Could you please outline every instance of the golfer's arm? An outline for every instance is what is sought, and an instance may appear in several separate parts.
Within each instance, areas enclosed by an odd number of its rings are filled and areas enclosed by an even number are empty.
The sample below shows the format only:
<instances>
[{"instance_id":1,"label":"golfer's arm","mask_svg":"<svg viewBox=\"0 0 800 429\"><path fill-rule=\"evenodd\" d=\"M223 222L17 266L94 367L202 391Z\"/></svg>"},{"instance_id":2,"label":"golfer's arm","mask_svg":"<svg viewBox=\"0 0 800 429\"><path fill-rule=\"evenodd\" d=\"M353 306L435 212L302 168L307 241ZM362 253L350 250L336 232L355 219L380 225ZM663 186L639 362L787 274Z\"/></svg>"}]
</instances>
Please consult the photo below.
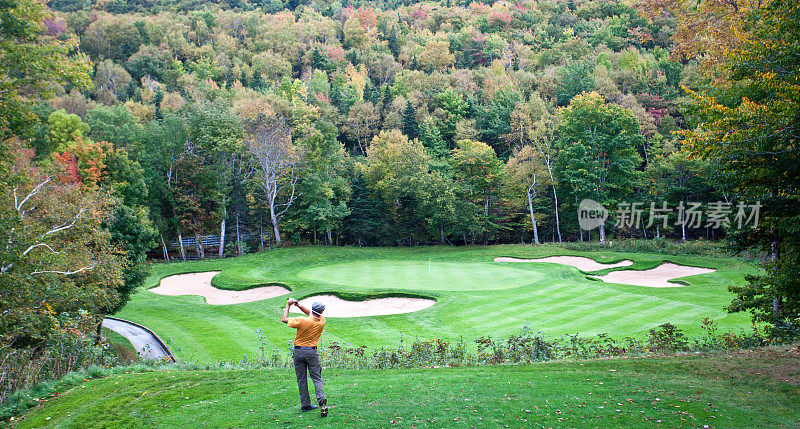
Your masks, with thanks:
<instances>
[{"instance_id":1,"label":"golfer's arm","mask_svg":"<svg viewBox=\"0 0 800 429\"><path fill-rule=\"evenodd\" d=\"M282 318L282 322L284 323L288 323L289 310L291 305L292 304L287 303L287 304L285 307Z\"/></svg>"},{"instance_id":2,"label":"golfer's arm","mask_svg":"<svg viewBox=\"0 0 800 429\"><path fill-rule=\"evenodd\" d=\"M309 309L297 302L295 305L303 312L308 316L310 316L310 312L311 313Z\"/></svg>"}]
</instances>

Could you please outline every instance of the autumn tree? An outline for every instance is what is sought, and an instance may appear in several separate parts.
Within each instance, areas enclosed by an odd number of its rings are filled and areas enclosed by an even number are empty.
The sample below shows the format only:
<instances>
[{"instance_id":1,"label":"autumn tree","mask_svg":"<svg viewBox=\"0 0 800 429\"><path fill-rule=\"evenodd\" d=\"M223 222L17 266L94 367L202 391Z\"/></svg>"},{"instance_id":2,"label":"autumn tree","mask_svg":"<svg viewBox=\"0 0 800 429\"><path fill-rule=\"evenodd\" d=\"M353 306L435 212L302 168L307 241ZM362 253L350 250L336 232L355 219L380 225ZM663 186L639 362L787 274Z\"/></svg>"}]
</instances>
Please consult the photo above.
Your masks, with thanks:
<instances>
[{"instance_id":1,"label":"autumn tree","mask_svg":"<svg viewBox=\"0 0 800 429\"><path fill-rule=\"evenodd\" d=\"M45 20L51 17L50 12L43 2L32 0L20 0L0 4L0 13L3 17L0 23L0 134L3 140L13 134L27 133L36 120L31 108L36 101L52 97L58 84L71 84L80 89L87 89L90 85L91 64L85 56L74 53L77 45L77 38L68 36L65 40L48 37L43 33Z\"/></svg>"},{"instance_id":2,"label":"autumn tree","mask_svg":"<svg viewBox=\"0 0 800 429\"><path fill-rule=\"evenodd\" d=\"M689 112L700 127L688 133L686 145L694 154L710 160L721 171L721 180L734 195L750 204L761 203L759 223L730 230L741 247L758 249L768 255L763 265L766 274L748 276L746 285L729 288L737 295L727 310L734 312L751 311L754 321L771 322L775 336L796 334L800 311L800 283L796 274L800 265L800 224L797 159L799 155L797 141L800 134L800 84L800 9L795 1L776 0L755 6L749 4L739 9L731 9L737 2L730 5L715 4L733 14L724 20L704 24L711 27L709 35L719 37L719 44L725 47L717 57L724 79L707 92L690 92L694 100ZM730 24L744 30L731 42L726 26ZM742 215L745 221L752 215L746 211ZM682 30L687 35L689 30L684 22Z\"/></svg>"},{"instance_id":3,"label":"autumn tree","mask_svg":"<svg viewBox=\"0 0 800 429\"><path fill-rule=\"evenodd\" d=\"M123 270L126 265L123 252L113 244L111 235L104 225L110 213L112 199L105 189L84 189L76 161L68 157L58 158L46 170L31 164L33 152L20 146L18 140L5 140L3 148L6 152L0 167L4 173L0 179L3 201L0 205L0 220L5 226L2 230L4 246L0 253L0 347L5 353L11 348L40 347L55 336L66 334L71 316L81 311L101 315L103 310L116 307L120 301L120 290L124 285Z\"/></svg>"}]
</instances>

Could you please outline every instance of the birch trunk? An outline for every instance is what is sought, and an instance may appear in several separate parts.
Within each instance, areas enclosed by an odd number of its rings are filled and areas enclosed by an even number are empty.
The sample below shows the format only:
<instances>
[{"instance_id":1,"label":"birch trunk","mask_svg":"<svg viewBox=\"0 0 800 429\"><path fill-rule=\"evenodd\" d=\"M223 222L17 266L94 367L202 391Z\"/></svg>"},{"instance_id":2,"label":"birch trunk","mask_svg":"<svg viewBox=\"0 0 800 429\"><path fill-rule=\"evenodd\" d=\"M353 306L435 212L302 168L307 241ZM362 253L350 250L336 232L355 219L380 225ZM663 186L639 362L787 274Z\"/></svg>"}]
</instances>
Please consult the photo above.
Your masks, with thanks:
<instances>
[{"instance_id":1,"label":"birch trunk","mask_svg":"<svg viewBox=\"0 0 800 429\"><path fill-rule=\"evenodd\" d=\"M225 199L223 196L223 215L220 228L220 243L218 253L218 257L222 258L224 254L226 225L227 214L227 210L225 206Z\"/></svg>"},{"instance_id":2,"label":"birch trunk","mask_svg":"<svg viewBox=\"0 0 800 429\"><path fill-rule=\"evenodd\" d=\"M534 185L528 187L526 194L527 196L530 216L533 228L534 240L534 244L539 245L540 243L538 233L538 229L532 204L533 196L531 190Z\"/></svg>"},{"instance_id":3,"label":"birch trunk","mask_svg":"<svg viewBox=\"0 0 800 429\"><path fill-rule=\"evenodd\" d=\"M236 227L237 245L238 255L241 256L243 255L244 251L242 244L241 238L240 227L240 221L239 212L237 209L236 218Z\"/></svg>"},{"instance_id":4,"label":"birch trunk","mask_svg":"<svg viewBox=\"0 0 800 429\"><path fill-rule=\"evenodd\" d=\"M198 257L200 260L204 259L204 248L201 241L201 236L199 235L195 235L196 245L196 250Z\"/></svg>"},{"instance_id":5,"label":"birch trunk","mask_svg":"<svg viewBox=\"0 0 800 429\"><path fill-rule=\"evenodd\" d=\"M168 248L163 237L163 234L159 234L160 238L162 244L164 261L168 262L169 260Z\"/></svg>"},{"instance_id":6,"label":"birch trunk","mask_svg":"<svg viewBox=\"0 0 800 429\"><path fill-rule=\"evenodd\" d=\"M555 217L556 229L559 243L562 243L562 238L560 228L559 210L557 194L555 185L552 185L554 198L555 213ZM552 173L551 174L551 180L553 180Z\"/></svg>"},{"instance_id":7,"label":"birch trunk","mask_svg":"<svg viewBox=\"0 0 800 429\"><path fill-rule=\"evenodd\" d=\"M274 239L275 241L275 245L278 246L281 244L281 239L279 227L279 220L274 206L274 202L271 202L270 207L270 217L273 228Z\"/></svg>"},{"instance_id":8,"label":"birch trunk","mask_svg":"<svg viewBox=\"0 0 800 429\"><path fill-rule=\"evenodd\" d=\"M185 261L186 261L186 255L185 250L183 245L183 241L181 232L179 230L178 235L178 240L181 256L182 260Z\"/></svg>"},{"instance_id":9,"label":"birch trunk","mask_svg":"<svg viewBox=\"0 0 800 429\"><path fill-rule=\"evenodd\" d=\"M781 311L782 313L783 301L782 296L776 295L773 299L772 308L773 306L773 313L775 317L775 325L779 325L779 319ZM776 261L780 258L780 243L774 240L771 244L771 253L770 257L774 263Z\"/></svg>"}]
</instances>

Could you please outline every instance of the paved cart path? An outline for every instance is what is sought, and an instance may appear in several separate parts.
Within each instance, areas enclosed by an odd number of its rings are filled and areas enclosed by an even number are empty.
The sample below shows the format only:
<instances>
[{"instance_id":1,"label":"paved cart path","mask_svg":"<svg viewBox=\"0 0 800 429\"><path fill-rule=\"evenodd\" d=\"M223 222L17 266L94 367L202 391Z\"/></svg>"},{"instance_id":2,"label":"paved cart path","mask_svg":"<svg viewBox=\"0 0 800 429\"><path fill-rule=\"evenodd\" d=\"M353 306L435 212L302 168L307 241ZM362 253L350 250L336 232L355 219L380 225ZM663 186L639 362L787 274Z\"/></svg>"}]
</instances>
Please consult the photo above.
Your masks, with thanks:
<instances>
[{"instance_id":1,"label":"paved cart path","mask_svg":"<svg viewBox=\"0 0 800 429\"><path fill-rule=\"evenodd\" d=\"M103 321L103 326L122 335L129 340L142 357L155 360L166 360L176 361L171 352L161 339L150 330L140 325L121 319L106 317Z\"/></svg>"}]
</instances>

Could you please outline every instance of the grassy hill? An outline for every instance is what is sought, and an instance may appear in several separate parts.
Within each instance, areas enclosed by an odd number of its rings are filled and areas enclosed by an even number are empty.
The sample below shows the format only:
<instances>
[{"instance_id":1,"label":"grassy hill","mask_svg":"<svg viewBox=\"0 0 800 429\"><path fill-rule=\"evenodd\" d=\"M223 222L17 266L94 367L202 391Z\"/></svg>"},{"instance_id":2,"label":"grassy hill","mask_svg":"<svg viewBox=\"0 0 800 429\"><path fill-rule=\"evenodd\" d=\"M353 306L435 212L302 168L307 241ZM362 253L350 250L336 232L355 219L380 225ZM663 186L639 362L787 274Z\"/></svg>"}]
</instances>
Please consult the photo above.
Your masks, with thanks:
<instances>
[{"instance_id":1,"label":"grassy hill","mask_svg":"<svg viewBox=\"0 0 800 429\"><path fill-rule=\"evenodd\" d=\"M487 335L502 337L518 333L524 323L548 335L608 333L616 337L640 335L661 323L674 323L689 334L700 333L700 320L706 316L717 321L721 330L749 329L750 321L746 314L728 314L722 309L732 298L726 286L744 281L744 274L757 272L754 265L735 259L610 252L575 252L556 246L529 246L509 245L480 247L356 248L309 247L280 249L232 259L154 265L145 288L156 286L161 278L180 273L221 270L212 282L217 288L242 289L268 283L279 283L291 289L294 298L332 291L356 299L393 293L403 293L436 298L437 304L423 311L397 315L329 320L322 341L373 347L398 344L400 340L435 338L454 340L462 336L469 341ZM235 360L254 355L259 347L257 330L262 330L267 348L285 348L293 335L279 320L285 297L243 304L221 306L209 305L199 296L163 296L141 289L118 316L146 325L170 343L178 359L202 361ZM667 261L687 265L716 268L718 272L686 278L690 285L678 288L655 288L611 284L591 280L574 267L541 263L493 263L497 256L536 257L567 254L582 255L607 263L627 259L635 262L631 269L648 269Z\"/></svg>"},{"instance_id":2,"label":"grassy hill","mask_svg":"<svg viewBox=\"0 0 800 429\"><path fill-rule=\"evenodd\" d=\"M328 370L324 374L329 402L336 405L325 420L316 413L300 414L294 374L291 370L231 370L187 371L177 367L149 372L124 372L123 368L105 378L86 380L69 389L63 388L15 424L19 427L251 427L260 426L293 427L326 425L348 427L476 427L705 427L797 427L800 423L800 352L784 350L772 352L766 350L715 355L552 363L527 365L389 370Z\"/></svg>"}]
</instances>

